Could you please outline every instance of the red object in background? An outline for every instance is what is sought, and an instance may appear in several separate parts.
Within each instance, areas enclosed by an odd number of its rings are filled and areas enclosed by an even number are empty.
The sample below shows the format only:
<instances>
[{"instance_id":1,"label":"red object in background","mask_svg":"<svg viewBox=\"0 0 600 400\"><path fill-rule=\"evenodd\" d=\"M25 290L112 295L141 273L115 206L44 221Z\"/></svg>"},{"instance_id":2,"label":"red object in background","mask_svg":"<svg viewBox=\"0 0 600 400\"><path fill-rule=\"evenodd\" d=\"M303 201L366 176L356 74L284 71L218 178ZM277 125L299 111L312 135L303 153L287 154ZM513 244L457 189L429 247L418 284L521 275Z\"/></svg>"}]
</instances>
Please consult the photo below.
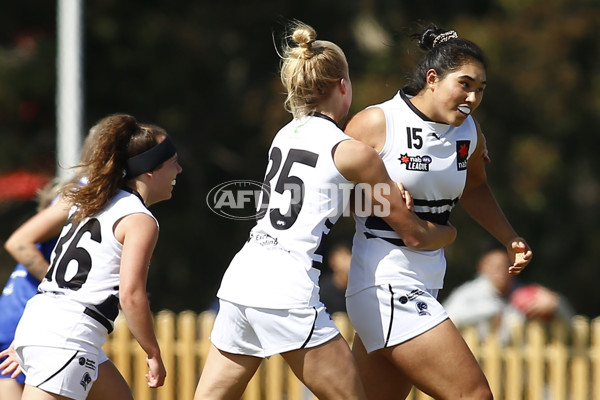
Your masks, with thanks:
<instances>
[{"instance_id":1,"label":"red object in background","mask_svg":"<svg viewBox=\"0 0 600 400\"><path fill-rule=\"evenodd\" d=\"M49 182L50 178L41 174L24 171L15 171L10 173L0 174L0 201L23 201L32 199L36 195L37 191Z\"/></svg>"},{"instance_id":2,"label":"red object in background","mask_svg":"<svg viewBox=\"0 0 600 400\"><path fill-rule=\"evenodd\" d=\"M539 289L536 285L530 284L532 285L527 285L514 290L510 296L510 301L511 305L522 312L526 312L528 310L529 306L535 299L537 295Z\"/></svg>"}]
</instances>

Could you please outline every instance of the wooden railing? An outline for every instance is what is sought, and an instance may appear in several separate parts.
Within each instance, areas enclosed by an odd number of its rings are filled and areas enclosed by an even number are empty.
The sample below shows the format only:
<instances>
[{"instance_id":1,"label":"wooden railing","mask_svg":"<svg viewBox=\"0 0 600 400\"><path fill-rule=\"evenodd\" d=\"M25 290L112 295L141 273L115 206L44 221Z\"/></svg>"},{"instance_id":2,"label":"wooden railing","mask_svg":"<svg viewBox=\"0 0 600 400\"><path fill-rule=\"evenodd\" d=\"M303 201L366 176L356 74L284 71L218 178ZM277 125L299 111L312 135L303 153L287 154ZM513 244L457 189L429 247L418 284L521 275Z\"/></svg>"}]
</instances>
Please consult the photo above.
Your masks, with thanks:
<instances>
[{"instance_id":1,"label":"wooden railing","mask_svg":"<svg viewBox=\"0 0 600 400\"><path fill-rule=\"evenodd\" d=\"M523 326L516 326L511 335L510 343L503 346L494 334L480 341L475 328L463 329L463 336L481 364L490 384L496 400L540 400L544 399L561 400L600 400L600 317L592 320L577 316L569 324L557 322L550 324L531 322ZM109 337L104 349L132 387L136 400L191 400L210 344L209 337L215 315L209 311L199 314L187 311L179 314L164 310L155 316L156 329L168 375L164 386L155 390L148 388L145 379L146 365L145 354L131 335L124 318L118 317L115 330ZM244 393L243 400L311 400L315 399L294 375L281 356L274 356L264 361ZM346 315L339 313L332 317L345 338L351 343L353 338L353 329ZM412 400L424 400L430 397L414 389L408 398Z\"/></svg>"}]
</instances>

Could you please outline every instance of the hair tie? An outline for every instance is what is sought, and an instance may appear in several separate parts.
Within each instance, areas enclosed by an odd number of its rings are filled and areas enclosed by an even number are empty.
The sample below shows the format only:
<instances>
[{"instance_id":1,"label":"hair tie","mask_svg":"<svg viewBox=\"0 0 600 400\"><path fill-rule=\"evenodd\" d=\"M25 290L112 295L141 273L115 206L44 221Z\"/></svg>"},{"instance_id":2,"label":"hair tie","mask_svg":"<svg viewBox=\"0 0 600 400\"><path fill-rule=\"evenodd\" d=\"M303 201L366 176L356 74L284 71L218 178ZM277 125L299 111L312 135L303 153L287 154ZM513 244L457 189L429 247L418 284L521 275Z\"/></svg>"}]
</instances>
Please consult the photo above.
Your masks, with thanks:
<instances>
[{"instance_id":1,"label":"hair tie","mask_svg":"<svg viewBox=\"0 0 600 400\"><path fill-rule=\"evenodd\" d=\"M458 38L458 37L457 33L453 30L449 30L451 31L448 31L438 35L434 40L432 46L432 48L434 48L438 45L443 43L449 40Z\"/></svg>"},{"instance_id":2,"label":"hair tie","mask_svg":"<svg viewBox=\"0 0 600 400\"><path fill-rule=\"evenodd\" d=\"M126 178L132 178L146 172L151 171L164 162L173 157L176 153L176 148L169 136L166 136L164 140L155 146L146 151L139 154L128 159L126 165Z\"/></svg>"},{"instance_id":3,"label":"hair tie","mask_svg":"<svg viewBox=\"0 0 600 400\"><path fill-rule=\"evenodd\" d=\"M312 45L316 40L317 39L308 39L307 41L300 43L297 44L301 47L307 48L310 48Z\"/></svg>"}]
</instances>

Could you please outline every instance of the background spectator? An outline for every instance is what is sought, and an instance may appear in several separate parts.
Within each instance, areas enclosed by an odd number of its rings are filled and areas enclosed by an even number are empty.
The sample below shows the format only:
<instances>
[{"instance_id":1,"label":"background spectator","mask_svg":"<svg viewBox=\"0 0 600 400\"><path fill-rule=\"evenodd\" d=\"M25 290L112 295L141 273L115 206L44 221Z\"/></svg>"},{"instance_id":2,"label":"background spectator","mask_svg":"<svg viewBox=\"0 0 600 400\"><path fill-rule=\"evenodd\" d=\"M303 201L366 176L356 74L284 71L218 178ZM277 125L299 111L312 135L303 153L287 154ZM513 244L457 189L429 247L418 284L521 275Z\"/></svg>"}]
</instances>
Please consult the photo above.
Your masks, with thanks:
<instances>
[{"instance_id":1,"label":"background spectator","mask_svg":"<svg viewBox=\"0 0 600 400\"><path fill-rule=\"evenodd\" d=\"M511 323L515 323L538 318L547 321L557 318L568 320L575 314L569 302L564 296L548 288L538 284L523 284L516 280L514 275L508 274L509 259L504 249L499 248L488 251L482 255L477 264L477 277L455 288L443 303L444 307L457 327L461 328L470 325L476 325L481 337L485 337L492 331L498 332L501 339L505 341L509 339Z\"/></svg>"}]
</instances>

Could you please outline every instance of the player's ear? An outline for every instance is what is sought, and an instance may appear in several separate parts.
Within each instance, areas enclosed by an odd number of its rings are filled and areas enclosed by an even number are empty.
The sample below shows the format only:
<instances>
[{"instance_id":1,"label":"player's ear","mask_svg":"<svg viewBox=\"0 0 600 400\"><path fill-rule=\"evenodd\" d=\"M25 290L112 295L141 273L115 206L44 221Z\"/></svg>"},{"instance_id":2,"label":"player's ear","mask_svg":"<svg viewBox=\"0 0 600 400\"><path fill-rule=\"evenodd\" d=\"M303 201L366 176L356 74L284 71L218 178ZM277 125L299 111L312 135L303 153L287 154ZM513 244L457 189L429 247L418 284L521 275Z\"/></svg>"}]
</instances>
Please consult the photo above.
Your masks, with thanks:
<instances>
[{"instance_id":1,"label":"player's ear","mask_svg":"<svg viewBox=\"0 0 600 400\"><path fill-rule=\"evenodd\" d=\"M433 89L438 81L438 77L437 72L433 69L429 69L426 74L426 82L430 89Z\"/></svg>"},{"instance_id":2,"label":"player's ear","mask_svg":"<svg viewBox=\"0 0 600 400\"><path fill-rule=\"evenodd\" d=\"M345 78L341 78L339 82L340 88L342 94L346 94L347 88L347 82Z\"/></svg>"}]
</instances>

